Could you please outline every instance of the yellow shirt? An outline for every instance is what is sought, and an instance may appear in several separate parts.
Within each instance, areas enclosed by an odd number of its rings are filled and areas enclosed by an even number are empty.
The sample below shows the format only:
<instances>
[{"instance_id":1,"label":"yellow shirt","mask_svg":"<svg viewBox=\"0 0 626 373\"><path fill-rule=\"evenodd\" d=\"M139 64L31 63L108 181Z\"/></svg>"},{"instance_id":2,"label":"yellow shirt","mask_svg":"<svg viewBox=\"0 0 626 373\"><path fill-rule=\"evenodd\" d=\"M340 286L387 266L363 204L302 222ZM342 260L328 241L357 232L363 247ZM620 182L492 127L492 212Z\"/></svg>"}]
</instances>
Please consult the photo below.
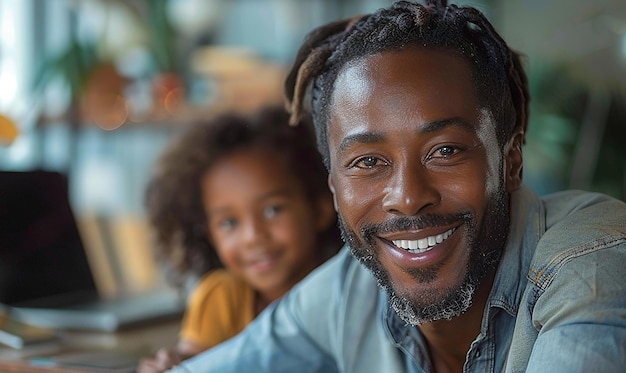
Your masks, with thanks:
<instances>
[{"instance_id":1,"label":"yellow shirt","mask_svg":"<svg viewBox=\"0 0 626 373\"><path fill-rule=\"evenodd\" d=\"M182 329L179 337L195 343L206 349L214 346L237 334L242 330L255 318L254 307L255 292L243 281L237 278L224 269L216 269L204 275L191 294L182 324Z\"/></svg>"}]
</instances>

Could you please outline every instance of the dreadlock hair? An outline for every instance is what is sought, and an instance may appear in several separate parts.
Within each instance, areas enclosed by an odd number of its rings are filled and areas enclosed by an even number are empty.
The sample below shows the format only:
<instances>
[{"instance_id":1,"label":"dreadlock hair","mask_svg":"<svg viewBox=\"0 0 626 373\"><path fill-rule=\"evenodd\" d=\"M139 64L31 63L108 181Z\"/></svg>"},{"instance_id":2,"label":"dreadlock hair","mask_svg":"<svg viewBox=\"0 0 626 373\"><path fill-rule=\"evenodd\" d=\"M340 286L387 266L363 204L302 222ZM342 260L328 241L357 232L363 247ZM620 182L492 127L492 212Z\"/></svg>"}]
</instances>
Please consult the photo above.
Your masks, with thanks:
<instances>
[{"instance_id":1,"label":"dreadlock hair","mask_svg":"<svg viewBox=\"0 0 626 373\"><path fill-rule=\"evenodd\" d=\"M252 147L266 149L279 153L287 162L289 170L300 180L306 194L312 204L325 193L331 198L327 183L327 173L316 146L312 123L305 117L297 127L288 126L289 114L281 107L263 107L252 116L230 112L194 124L167 147L158 159L145 193L145 205L157 256L165 260L168 281L181 286L188 274L201 275L213 269L223 266L207 237L207 217L203 208L201 180L205 174L216 162L238 150ZM337 224L332 224L320 237L320 250L335 250L342 245ZM335 252L321 252L327 257Z\"/></svg>"},{"instance_id":2,"label":"dreadlock hair","mask_svg":"<svg viewBox=\"0 0 626 373\"><path fill-rule=\"evenodd\" d=\"M315 127L319 149L323 156L325 165L329 167L329 152L326 134L332 95L336 78L346 64L351 61L386 51L395 51L410 48L439 48L460 54L470 65L480 104L490 109L498 126L496 130L499 144L503 147L517 126L525 132L527 126L529 101L528 82L518 53L510 49L483 14L475 8L448 5L446 0L426 0L426 5L405 1L397 1L390 7L381 9L374 13L334 22L314 29L306 37L298 52L285 82L285 92L293 126L310 109ZM305 106L305 100L310 94L310 107Z\"/></svg>"}]
</instances>

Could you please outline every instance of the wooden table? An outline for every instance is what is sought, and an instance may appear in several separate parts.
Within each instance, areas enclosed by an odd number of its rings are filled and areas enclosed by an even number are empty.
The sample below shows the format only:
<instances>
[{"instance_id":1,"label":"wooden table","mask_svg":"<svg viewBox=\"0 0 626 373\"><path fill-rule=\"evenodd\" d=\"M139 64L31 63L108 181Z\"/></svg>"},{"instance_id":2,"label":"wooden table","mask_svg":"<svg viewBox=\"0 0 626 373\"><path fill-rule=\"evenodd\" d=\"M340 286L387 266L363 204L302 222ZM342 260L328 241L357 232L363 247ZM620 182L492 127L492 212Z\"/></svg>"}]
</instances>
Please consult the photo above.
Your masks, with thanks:
<instances>
[{"instance_id":1,"label":"wooden table","mask_svg":"<svg viewBox=\"0 0 626 373\"><path fill-rule=\"evenodd\" d=\"M85 367L62 367L40 362L68 354L93 352L98 353L115 354L119 353L129 356L138 358L153 355L160 347L173 347L176 343L180 326L180 319L175 319L118 331L113 333L75 331L61 331L59 340L25 347L21 349L14 349L7 347L0 347L0 372L5 373L61 373L128 372L128 368L124 370L109 369L105 370Z\"/></svg>"}]
</instances>

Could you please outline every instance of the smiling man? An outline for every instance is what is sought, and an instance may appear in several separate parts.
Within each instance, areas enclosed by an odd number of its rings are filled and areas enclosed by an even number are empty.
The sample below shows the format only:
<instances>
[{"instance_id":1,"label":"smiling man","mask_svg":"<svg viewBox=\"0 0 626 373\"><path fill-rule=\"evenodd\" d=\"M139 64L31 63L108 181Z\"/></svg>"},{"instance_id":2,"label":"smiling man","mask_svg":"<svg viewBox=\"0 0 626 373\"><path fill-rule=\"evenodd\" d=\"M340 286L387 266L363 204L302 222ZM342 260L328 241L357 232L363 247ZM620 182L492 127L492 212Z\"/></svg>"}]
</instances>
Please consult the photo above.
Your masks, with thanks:
<instances>
[{"instance_id":1,"label":"smiling man","mask_svg":"<svg viewBox=\"0 0 626 373\"><path fill-rule=\"evenodd\" d=\"M523 147L529 101L526 77L518 54L511 50L479 11L430 0L426 5L401 1L376 13L326 25L312 31L302 45L285 86L294 122L302 115L312 115L347 248L266 311L240 335L175 369L182 372L621 372L626 364L626 266L626 204L604 195L572 190L541 198L522 183Z\"/></svg>"},{"instance_id":2,"label":"smiling man","mask_svg":"<svg viewBox=\"0 0 626 373\"><path fill-rule=\"evenodd\" d=\"M370 268L390 295L390 303L405 321L414 325L456 317L469 308L474 292L479 290L484 300L491 287L495 268L504 245L509 224L507 192L519 188L519 175L511 175L510 182L505 186L503 163L507 162L512 172L519 172L521 156L515 154L505 160L501 159L493 120L489 110L481 110L470 76L471 70L462 58L450 52L408 49L401 52L388 52L355 61L347 66L337 79L330 112L328 136L329 148L338 150L329 154L331 169L330 184L342 222L342 229L353 254ZM416 64L420 67L418 75L412 72ZM510 153L520 152L517 146Z\"/></svg>"}]
</instances>

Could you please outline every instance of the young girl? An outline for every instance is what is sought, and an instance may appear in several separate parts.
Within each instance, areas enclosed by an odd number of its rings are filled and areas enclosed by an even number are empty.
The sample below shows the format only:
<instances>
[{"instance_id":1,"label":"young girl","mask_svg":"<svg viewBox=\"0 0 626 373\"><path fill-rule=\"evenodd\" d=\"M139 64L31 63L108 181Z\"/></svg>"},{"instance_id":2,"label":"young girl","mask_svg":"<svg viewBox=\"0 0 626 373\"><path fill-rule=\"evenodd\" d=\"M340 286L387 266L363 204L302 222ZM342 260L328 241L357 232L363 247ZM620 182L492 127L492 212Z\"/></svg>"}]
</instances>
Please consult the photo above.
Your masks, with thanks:
<instances>
[{"instance_id":1,"label":"young girl","mask_svg":"<svg viewBox=\"0 0 626 373\"><path fill-rule=\"evenodd\" d=\"M281 108L267 108L250 117L233 114L225 114L191 128L165 151L148 186L146 202L149 220L154 229L159 250L179 273L194 273L201 276L190 297L178 344L174 350L161 349L155 358L142 360L138 372L160 372L185 359L213 346L237 334L269 304L280 297L342 246L331 195L327 185L327 173L315 145L314 136L310 125L288 126L288 113Z\"/></svg>"}]
</instances>

